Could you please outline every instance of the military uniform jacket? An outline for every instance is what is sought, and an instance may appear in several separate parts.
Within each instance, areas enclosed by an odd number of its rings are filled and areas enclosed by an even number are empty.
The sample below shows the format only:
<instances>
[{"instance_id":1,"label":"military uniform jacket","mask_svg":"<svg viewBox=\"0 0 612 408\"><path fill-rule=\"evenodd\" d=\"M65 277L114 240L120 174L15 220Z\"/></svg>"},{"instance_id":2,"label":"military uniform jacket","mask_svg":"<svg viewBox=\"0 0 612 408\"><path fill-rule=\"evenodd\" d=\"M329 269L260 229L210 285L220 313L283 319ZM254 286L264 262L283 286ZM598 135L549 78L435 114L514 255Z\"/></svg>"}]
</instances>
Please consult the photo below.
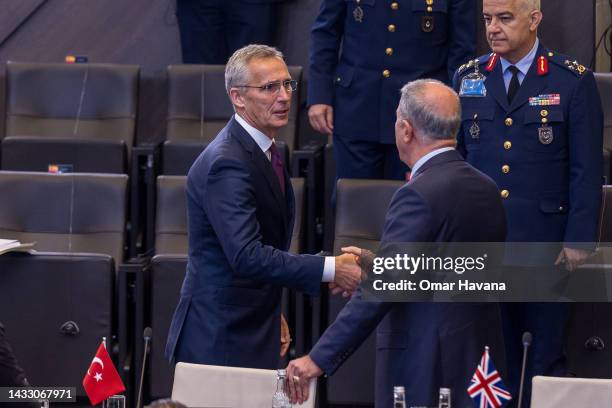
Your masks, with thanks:
<instances>
[{"instance_id":1,"label":"military uniform jacket","mask_svg":"<svg viewBox=\"0 0 612 408\"><path fill-rule=\"evenodd\" d=\"M449 83L456 68L475 53L475 27L473 23L476 5L475 0L323 0L319 14L313 26L308 93L308 105L325 104L334 106L334 133L346 139L387 143L395 143L394 133L395 113L399 100L401 87L408 82L420 78L435 78Z\"/></svg>"},{"instance_id":2,"label":"military uniform jacket","mask_svg":"<svg viewBox=\"0 0 612 408\"><path fill-rule=\"evenodd\" d=\"M501 62L496 54L480 58L480 72L487 76L485 83L487 93L486 97L461 97L462 113L462 127L458 136L458 148L467 161L494 179L500 189L508 219L508 242L559 242L572 243L597 241L601 198L602 172L602 149L603 117L600 100L593 74L575 61L546 49L540 44L535 59L512 103L508 103ZM471 63L460 68L454 78L455 89L459 90L463 78L475 69Z\"/></svg>"}]
</instances>

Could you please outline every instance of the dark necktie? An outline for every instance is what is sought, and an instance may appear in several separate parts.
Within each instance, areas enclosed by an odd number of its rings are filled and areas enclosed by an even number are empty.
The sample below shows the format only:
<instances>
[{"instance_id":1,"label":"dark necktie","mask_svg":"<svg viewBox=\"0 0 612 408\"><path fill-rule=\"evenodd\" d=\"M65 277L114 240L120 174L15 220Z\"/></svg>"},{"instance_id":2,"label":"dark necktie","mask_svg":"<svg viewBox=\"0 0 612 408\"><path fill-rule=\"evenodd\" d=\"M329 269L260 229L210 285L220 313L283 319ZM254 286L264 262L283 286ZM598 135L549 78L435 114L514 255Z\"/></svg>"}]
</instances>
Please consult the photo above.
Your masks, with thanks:
<instances>
[{"instance_id":1,"label":"dark necktie","mask_svg":"<svg viewBox=\"0 0 612 408\"><path fill-rule=\"evenodd\" d=\"M518 91L520 87L520 84L518 76L519 70L516 66L513 65L507 68L512 73L512 77L509 85L508 92L508 100L509 104L511 104Z\"/></svg>"},{"instance_id":2,"label":"dark necktie","mask_svg":"<svg viewBox=\"0 0 612 408\"><path fill-rule=\"evenodd\" d=\"M285 194L285 188L284 167L279 152L274 142L273 142L270 148L271 158L271 163L274 171L281 187L281 191Z\"/></svg>"}]
</instances>

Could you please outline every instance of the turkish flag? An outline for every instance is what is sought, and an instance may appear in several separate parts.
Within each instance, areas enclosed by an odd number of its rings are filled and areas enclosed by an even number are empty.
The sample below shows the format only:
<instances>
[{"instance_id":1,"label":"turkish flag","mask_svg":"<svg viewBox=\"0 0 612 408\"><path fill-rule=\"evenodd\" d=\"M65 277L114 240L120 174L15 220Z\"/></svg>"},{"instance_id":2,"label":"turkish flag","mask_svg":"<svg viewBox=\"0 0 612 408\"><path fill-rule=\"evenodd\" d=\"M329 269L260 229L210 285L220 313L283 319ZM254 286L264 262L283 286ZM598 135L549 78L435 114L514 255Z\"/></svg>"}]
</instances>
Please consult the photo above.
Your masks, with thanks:
<instances>
[{"instance_id":1,"label":"turkish flag","mask_svg":"<svg viewBox=\"0 0 612 408\"><path fill-rule=\"evenodd\" d=\"M93 407L112 395L125 391L125 387L103 343L99 347L82 381L83 386Z\"/></svg>"}]
</instances>

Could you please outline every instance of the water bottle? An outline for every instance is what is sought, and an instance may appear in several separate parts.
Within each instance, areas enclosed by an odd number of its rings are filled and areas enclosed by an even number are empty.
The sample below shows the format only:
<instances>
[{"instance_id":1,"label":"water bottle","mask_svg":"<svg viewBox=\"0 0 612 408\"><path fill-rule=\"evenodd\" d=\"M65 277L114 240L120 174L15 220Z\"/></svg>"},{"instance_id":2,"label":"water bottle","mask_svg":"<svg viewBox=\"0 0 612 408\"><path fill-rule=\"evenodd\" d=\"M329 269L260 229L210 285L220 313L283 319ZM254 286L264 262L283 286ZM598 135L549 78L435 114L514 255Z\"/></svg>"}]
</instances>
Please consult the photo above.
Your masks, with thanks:
<instances>
[{"instance_id":1,"label":"water bottle","mask_svg":"<svg viewBox=\"0 0 612 408\"><path fill-rule=\"evenodd\" d=\"M451 408L451 390L448 388L440 388L439 393L439 401L438 408Z\"/></svg>"},{"instance_id":2,"label":"water bottle","mask_svg":"<svg viewBox=\"0 0 612 408\"><path fill-rule=\"evenodd\" d=\"M285 390L286 378L286 370L282 369L278 369L277 372L276 390L273 397L272 402L272 408L291 408L291 405L289 399Z\"/></svg>"},{"instance_id":3,"label":"water bottle","mask_svg":"<svg viewBox=\"0 0 612 408\"><path fill-rule=\"evenodd\" d=\"M394 399L393 408L406 408L405 395L405 390L404 386L394 386L393 392L394 396L393 401Z\"/></svg>"}]
</instances>

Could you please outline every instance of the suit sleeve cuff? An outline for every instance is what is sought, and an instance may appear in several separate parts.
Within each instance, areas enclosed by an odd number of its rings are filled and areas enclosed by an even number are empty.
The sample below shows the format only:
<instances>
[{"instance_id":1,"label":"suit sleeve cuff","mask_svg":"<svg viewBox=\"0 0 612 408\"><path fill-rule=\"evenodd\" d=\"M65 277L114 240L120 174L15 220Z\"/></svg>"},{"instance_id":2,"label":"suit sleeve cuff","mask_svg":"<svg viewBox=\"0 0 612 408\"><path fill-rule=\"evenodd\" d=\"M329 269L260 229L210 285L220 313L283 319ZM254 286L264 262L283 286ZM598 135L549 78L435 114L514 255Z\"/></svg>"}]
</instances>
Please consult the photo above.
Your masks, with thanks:
<instances>
[{"instance_id":1,"label":"suit sleeve cuff","mask_svg":"<svg viewBox=\"0 0 612 408\"><path fill-rule=\"evenodd\" d=\"M333 282L335 278L335 257L327 256L329 257L325 257L323 272L322 277L322 282Z\"/></svg>"}]
</instances>

